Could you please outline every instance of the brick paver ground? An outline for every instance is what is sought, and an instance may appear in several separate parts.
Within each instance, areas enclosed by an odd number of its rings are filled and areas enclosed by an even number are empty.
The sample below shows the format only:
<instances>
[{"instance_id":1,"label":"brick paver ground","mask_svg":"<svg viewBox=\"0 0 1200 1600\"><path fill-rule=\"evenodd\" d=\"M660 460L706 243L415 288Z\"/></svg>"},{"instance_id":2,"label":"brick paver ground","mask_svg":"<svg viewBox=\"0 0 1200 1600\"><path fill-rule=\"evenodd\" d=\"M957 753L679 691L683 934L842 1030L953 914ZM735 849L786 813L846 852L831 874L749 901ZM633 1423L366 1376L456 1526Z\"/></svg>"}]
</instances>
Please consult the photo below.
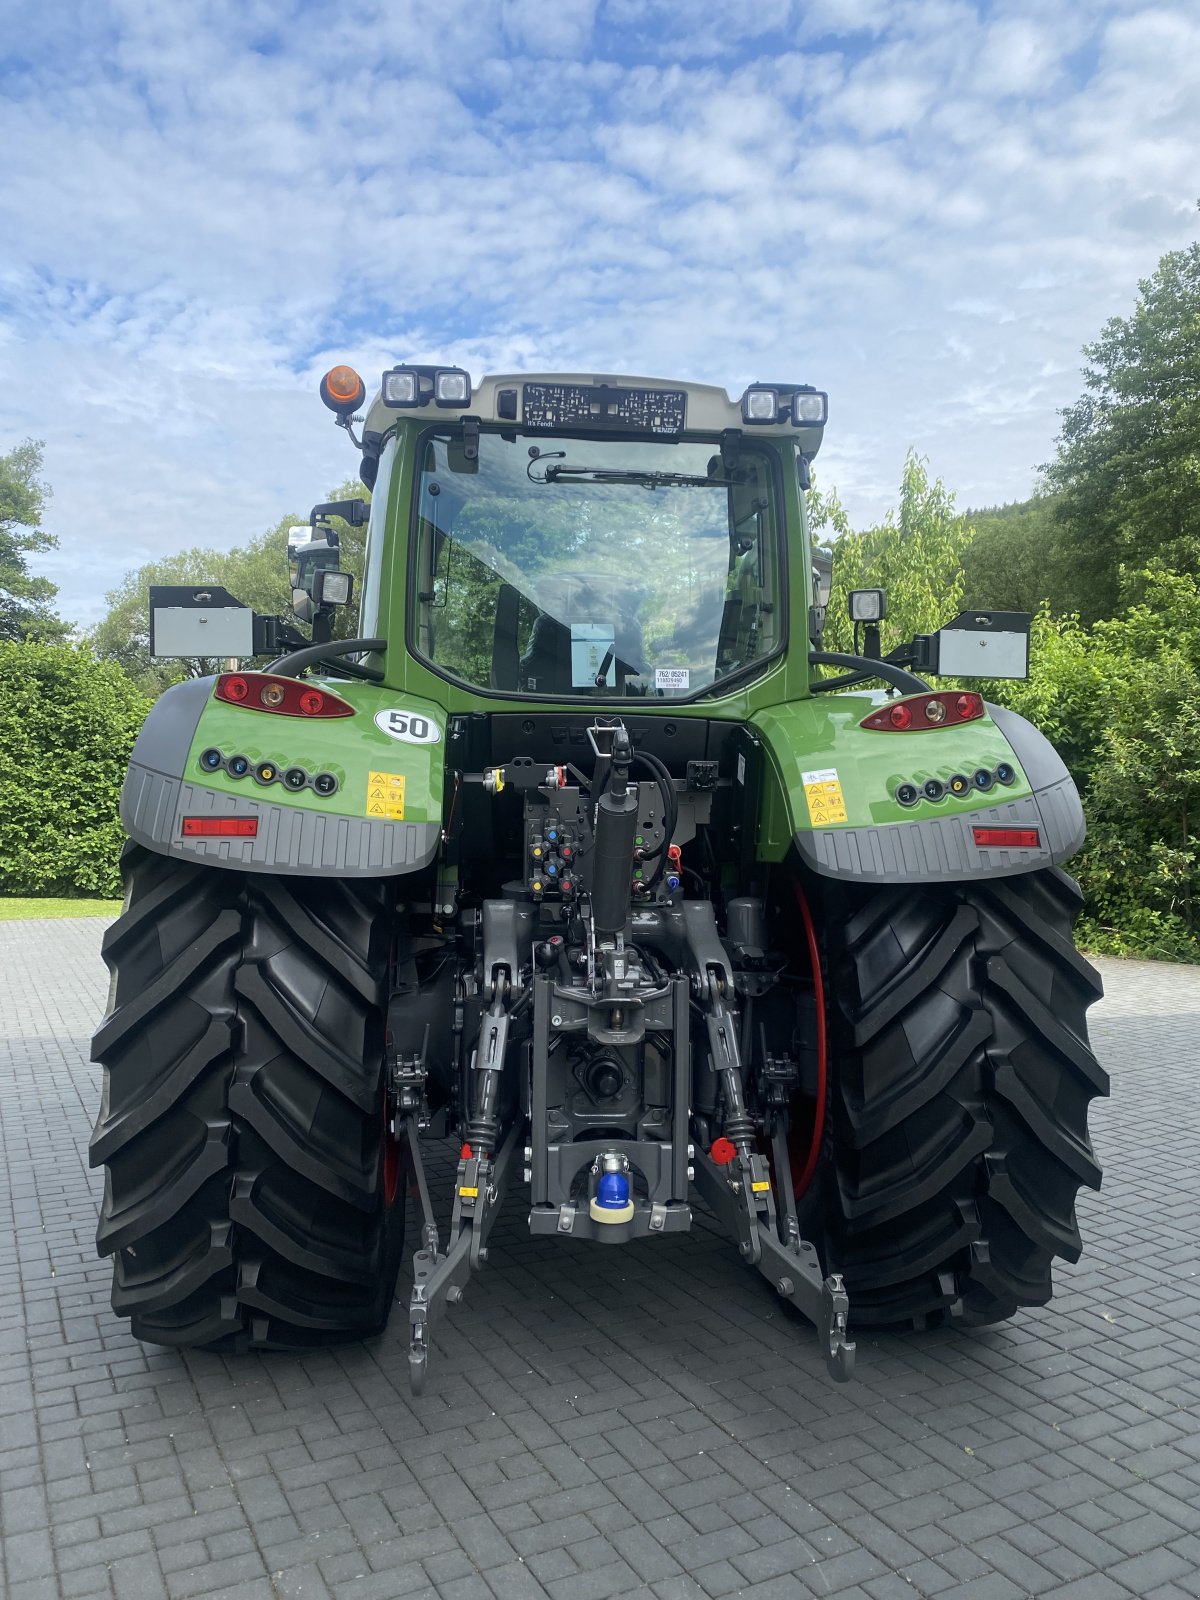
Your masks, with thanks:
<instances>
[{"instance_id":1,"label":"brick paver ground","mask_svg":"<svg viewBox=\"0 0 1200 1600\"><path fill-rule=\"evenodd\" d=\"M816 1355L813 1336L707 1227L684 1239L606 1251L522 1237L519 1205L493 1237L492 1265L438 1331L427 1395L408 1397L403 1312L378 1343L304 1357L220 1358L142 1348L108 1309L109 1270L92 1249L101 1177L86 1168L86 1144L99 1093L87 1041L105 1000L97 921L0 925L0 1474L1 1592L15 1600L53 1596L182 1597L392 1597L701 1600L705 1597L988 1600L1200 1597L1200 1092L1196 1084L1200 969L1104 962L1109 998L1093 1013L1095 1041L1115 1083L1111 1101L1093 1106L1094 1137L1107 1171L1103 1195L1082 1194L1083 1262L1058 1268L1056 1301L999 1330L860 1339L857 1382L833 1386Z\"/></svg>"}]
</instances>

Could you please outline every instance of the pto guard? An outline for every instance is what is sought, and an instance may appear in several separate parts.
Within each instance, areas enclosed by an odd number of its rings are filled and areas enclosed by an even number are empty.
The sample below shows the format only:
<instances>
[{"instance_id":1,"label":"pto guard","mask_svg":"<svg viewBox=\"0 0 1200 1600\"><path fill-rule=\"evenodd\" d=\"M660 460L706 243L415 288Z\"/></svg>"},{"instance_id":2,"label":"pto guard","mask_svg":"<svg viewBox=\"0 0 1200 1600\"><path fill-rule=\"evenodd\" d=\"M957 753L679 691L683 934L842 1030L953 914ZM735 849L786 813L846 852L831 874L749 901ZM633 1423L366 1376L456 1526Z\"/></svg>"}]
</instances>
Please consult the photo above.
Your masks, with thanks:
<instances>
[{"instance_id":1,"label":"pto guard","mask_svg":"<svg viewBox=\"0 0 1200 1600\"><path fill-rule=\"evenodd\" d=\"M218 867L280 875L333 874L342 877L374 877L414 872L431 862L439 846L444 745L421 746L387 737L374 719L400 700L412 707L412 700L391 690L337 681L336 693L355 702L359 714L320 729L298 719L214 701L214 677L205 677L174 685L155 703L135 743L121 798L121 821L132 839L154 852ZM297 745L323 738L337 754L328 760L346 772L337 793L327 799L287 793L280 784L260 785L250 776L234 784L222 775L207 784L198 763L199 750L207 746L259 751L282 764ZM368 778L379 769L404 780L405 818L368 816ZM254 836L184 837L184 819L251 819L257 824ZM439 707L419 708L442 730L446 719Z\"/></svg>"}]
</instances>

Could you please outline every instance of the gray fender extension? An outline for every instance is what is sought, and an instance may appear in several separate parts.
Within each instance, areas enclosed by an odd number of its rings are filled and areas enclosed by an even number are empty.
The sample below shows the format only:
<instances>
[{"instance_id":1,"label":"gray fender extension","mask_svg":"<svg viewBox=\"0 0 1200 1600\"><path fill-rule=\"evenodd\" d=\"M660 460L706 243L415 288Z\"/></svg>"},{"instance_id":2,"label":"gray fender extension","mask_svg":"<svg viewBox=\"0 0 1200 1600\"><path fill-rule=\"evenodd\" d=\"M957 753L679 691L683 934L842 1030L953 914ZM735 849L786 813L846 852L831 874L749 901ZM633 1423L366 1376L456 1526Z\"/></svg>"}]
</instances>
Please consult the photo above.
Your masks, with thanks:
<instances>
[{"instance_id":1,"label":"gray fender extension","mask_svg":"<svg viewBox=\"0 0 1200 1600\"><path fill-rule=\"evenodd\" d=\"M802 861L819 875L865 883L966 881L1025 873L1065 862L1081 848L1087 830L1077 788L1060 756L1043 734L1024 718L1008 709L988 704L988 712L1009 743L1033 790L1031 795L954 814L876 826L798 831L794 839ZM1041 844L1036 848L980 848L974 843L974 827L1038 828Z\"/></svg>"},{"instance_id":2,"label":"gray fender extension","mask_svg":"<svg viewBox=\"0 0 1200 1600\"><path fill-rule=\"evenodd\" d=\"M176 858L240 871L279 874L328 874L344 877L378 877L413 872L427 865L436 853L441 828L435 823L397 822L323 813L277 803L248 791L244 797L217 791L182 777L203 708L212 694L212 677L183 682L152 709L135 743L121 798L121 820L129 836L149 850ZM255 838L182 837L183 816L257 817L258 827Z\"/></svg>"}]
</instances>

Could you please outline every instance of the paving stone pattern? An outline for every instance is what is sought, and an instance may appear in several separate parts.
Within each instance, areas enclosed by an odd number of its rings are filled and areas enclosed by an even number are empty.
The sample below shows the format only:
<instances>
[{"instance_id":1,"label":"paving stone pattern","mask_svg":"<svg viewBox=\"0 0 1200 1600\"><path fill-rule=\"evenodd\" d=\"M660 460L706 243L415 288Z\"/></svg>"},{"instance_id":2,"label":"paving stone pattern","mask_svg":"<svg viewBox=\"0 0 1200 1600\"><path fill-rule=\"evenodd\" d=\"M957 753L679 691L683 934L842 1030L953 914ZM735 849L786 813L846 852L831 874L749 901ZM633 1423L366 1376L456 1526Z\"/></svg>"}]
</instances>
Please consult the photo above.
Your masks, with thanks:
<instances>
[{"instance_id":1,"label":"paving stone pattern","mask_svg":"<svg viewBox=\"0 0 1200 1600\"><path fill-rule=\"evenodd\" d=\"M1080 1197L1086 1252L1078 1267L1059 1267L1056 1301L999 1330L859 1339L859 1379L846 1387L828 1381L808 1330L706 1225L687 1238L610 1250L529 1240L517 1202L494 1234L491 1266L437 1332L427 1395L408 1396L403 1311L380 1342L317 1355L223 1359L140 1347L109 1309L109 1268L92 1249L101 1178L86 1167L86 1144L100 1088L87 1043L106 996L97 921L0 924L0 1534L0 1592L14 1600L71 1597L345 1600L426 1595L448 1600L783 1597L1108 1600L1200 1597L1200 1108L1196 1081L1200 970L1105 962L1109 997L1093 1015L1100 1055L1114 1076L1114 1098L1093 1108L1094 1137L1107 1170L1103 1195Z\"/></svg>"}]
</instances>

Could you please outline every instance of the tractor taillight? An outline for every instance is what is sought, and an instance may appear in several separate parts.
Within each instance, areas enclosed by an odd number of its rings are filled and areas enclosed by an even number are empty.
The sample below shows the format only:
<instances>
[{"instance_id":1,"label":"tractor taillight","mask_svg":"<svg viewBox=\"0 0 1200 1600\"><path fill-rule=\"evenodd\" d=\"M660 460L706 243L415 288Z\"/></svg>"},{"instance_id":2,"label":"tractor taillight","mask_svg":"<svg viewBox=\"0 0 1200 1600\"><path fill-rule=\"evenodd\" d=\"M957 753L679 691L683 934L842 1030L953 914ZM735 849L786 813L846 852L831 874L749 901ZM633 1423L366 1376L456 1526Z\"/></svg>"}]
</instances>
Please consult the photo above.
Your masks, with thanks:
<instances>
[{"instance_id":1,"label":"tractor taillight","mask_svg":"<svg viewBox=\"0 0 1200 1600\"><path fill-rule=\"evenodd\" d=\"M182 818L181 833L183 837L256 837L258 830L258 817L208 817L186 816Z\"/></svg>"},{"instance_id":2,"label":"tractor taillight","mask_svg":"<svg viewBox=\"0 0 1200 1600\"><path fill-rule=\"evenodd\" d=\"M975 826L973 830L974 840L977 847L986 848L1030 848L1035 849L1040 847L1040 831L1036 828L1017 828L985 827Z\"/></svg>"},{"instance_id":3,"label":"tractor taillight","mask_svg":"<svg viewBox=\"0 0 1200 1600\"><path fill-rule=\"evenodd\" d=\"M861 728L882 731L916 731L947 727L978 719L984 715L984 703L981 696L973 692L939 691L920 695L907 696L873 712L861 721Z\"/></svg>"},{"instance_id":4,"label":"tractor taillight","mask_svg":"<svg viewBox=\"0 0 1200 1600\"><path fill-rule=\"evenodd\" d=\"M249 672L218 675L214 693L219 700L251 709L295 717L328 718L355 715L355 707L327 690L321 691L291 678L263 673Z\"/></svg>"}]
</instances>

